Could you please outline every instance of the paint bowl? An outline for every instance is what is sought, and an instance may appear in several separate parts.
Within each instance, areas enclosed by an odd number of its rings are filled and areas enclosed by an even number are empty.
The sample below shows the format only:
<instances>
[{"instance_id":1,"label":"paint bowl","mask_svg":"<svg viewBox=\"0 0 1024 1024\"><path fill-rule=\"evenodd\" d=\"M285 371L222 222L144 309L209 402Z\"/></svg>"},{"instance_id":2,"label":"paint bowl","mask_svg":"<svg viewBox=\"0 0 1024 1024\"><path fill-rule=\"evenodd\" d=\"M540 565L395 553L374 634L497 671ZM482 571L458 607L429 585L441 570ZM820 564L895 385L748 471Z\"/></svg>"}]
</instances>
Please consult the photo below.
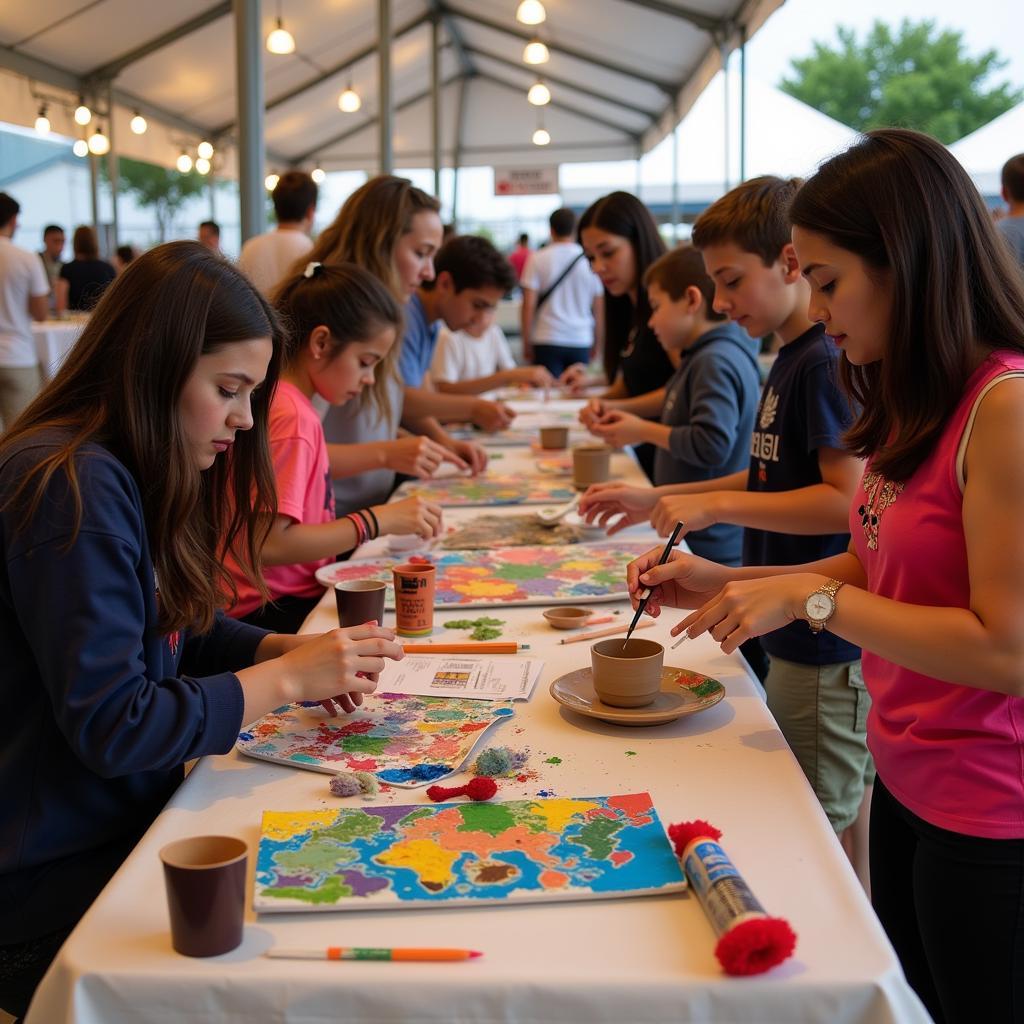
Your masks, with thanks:
<instances>
[{"instance_id":1,"label":"paint bowl","mask_svg":"<svg viewBox=\"0 0 1024 1024\"><path fill-rule=\"evenodd\" d=\"M602 703L614 707L637 708L651 704L660 690L665 648L659 643L645 639L632 638L627 641L616 637L599 641L591 646L591 655L594 690Z\"/></svg>"},{"instance_id":2,"label":"paint bowl","mask_svg":"<svg viewBox=\"0 0 1024 1024\"><path fill-rule=\"evenodd\" d=\"M584 625L593 615L592 610L576 607L558 607L544 610L542 614L552 628L564 630L576 628Z\"/></svg>"}]
</instances>

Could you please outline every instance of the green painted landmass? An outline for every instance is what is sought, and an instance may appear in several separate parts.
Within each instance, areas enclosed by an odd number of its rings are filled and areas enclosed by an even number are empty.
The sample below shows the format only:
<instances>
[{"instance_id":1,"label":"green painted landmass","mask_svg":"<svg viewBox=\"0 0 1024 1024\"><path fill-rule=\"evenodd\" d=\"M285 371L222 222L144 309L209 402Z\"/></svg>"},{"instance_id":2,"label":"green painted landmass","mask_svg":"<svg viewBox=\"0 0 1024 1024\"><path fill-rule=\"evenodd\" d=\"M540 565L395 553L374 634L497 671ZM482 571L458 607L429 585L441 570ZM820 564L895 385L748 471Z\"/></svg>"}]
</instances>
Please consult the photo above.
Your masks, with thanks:
<instances>
[{"instance_id":1,"label":"green painted landmass","mask_svg":"<svg viewBox=\"0 0 1024 1024\"><path fill-rule=\"evenodd\" d=\"M317 837L303 843L301 848L293 850L283 850L274 855L274 863L289 874L297 874L307 871L315 872L324 871L330 872L340 863L348 863L358 859L358 853L348 847L339 845L336 839L348 842L353 836L325 838L323 833L318 833Z\"/></svg>"},{"instance_id":2,"label":"green painted landmass","mask_svg":"<svg viewBox=\"0 0 1024 1024\"><path fill-rule=\"evenodd\" d=\"M382 819L378 816L368 814L361 810L354 809L345 811L334 825L319 830L318 835L334 838L342 842L350 842L358 838L369 838L376 835L382 827Z\"/></svg>"},{"instance_id":3,"label":"green painted landmass","mask_svg":"<svg viewBox=\"0 0 1024 1024\"><path fill-rule=\"evenodd\" d=\"M312 904L332 904L353 894L353 889L337 876L331 876L320 886L316 888L310 888L293 886L280 888L268 887L261 889L260 896L284 899L293 899Z\"/></svg>"},{"instance_id":4,"label":"green painted landmass","mask_svg":"<svg viewBox=\"0 0 1024 1024\"><path fill-rule=\"evenodd\" d=\"M366 735L352 735L342 738L341 749L348 753L363 753L378 756L385 753L392 738L387 737L377 737Z\"/></svg>"},{"instance_id":5,"label":"green painted landmass","mask_svg":"<svg viewBox=\"0 0 1024 1024\"><path fill-rule=\"evenodd\" d=\"M474 831L481 831L495 837L499 835L516 824L516 818L508 808L499 804L475 803L459 807L464 824L458 826L457 831L461 832Z\"/></svg>"},{"instance_id":6,"label":"green painted landmass","mask_svg":"<svg viewBox=\"0 0 1024 1024\"><path fill-rule=\"evenodd\" d=\"M605 818L595 818L582 827L577 837L568 838L568 842L577 843L587 848L592 859L603 860L610 856L616 845L613 839L616 833L623 828L623 822Z\"/></svg>"},{"instance_id":7,"label":"green painted landmass","mask_svg":"<svg viewBox=\"0 0 1024 1024\"><path fill-rule=\"evenodd\" d=\"M547 576L549 572L548 567L535 565L511 564L505 564L495 568L495 577L499 579L516 580L527 580L543 578Z\"/></svg>"}]
</instances>

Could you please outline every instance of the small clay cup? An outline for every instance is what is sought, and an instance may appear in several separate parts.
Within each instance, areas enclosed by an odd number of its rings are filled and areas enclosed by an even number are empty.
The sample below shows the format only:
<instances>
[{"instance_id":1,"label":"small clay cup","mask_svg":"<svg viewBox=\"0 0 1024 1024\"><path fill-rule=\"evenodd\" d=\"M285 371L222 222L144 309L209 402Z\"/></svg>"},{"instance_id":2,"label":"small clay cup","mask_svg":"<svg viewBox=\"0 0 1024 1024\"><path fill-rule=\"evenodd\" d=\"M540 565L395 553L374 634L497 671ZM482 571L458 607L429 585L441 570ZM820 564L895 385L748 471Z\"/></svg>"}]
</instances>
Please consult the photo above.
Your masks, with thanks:
<instances>
[{"instance_id":1,"label":"small clay cup","mask_svg":"<svg viewBox=\"0 0 1024 1024\"><path fill-rule=\"evenodd\" d=\"M591 485L606 482L609 478L611 449L605 445L586 445L573 448L573 475L574 485L577 490L584 490Z\"/></svg>"},{"instance_id":2,"label":"small clay cup","mask_svg":"<svg viewBox=\"0 0 1024 1024\"><path fill-rule=\"evenodd\" d=\"M374 620L378 625L383 625L386 591L386 584L380 581L367 580L341 581L335 584L335 594L340 627L357 626Z\"/></svg>"},{"instance_id":3,"label":"small clay cup","mask_svg":"<svg viewBox=\"0 0 1024 1024\"><path fill-rule=\"evenodd\" d=\"M402 637L422 637L432 633L436 577L435 566L431 564L407 563L393 567L395 597L396 631Z\"/></svg>"},{"instance_id":4,"label":"small clay cup","mask_svg":"<svg viewBox=\"0 0 1024 1024\"><path fill-rule=\"evenodd\" d=\"M199 836L178 840L165 846L158 852L163 865L170 917L172 945L176 952L191 957L209 957L229 952L241 944L244 916L247 845L241 839L225 836Z\"/></svg>"},{"instance_id":5,"label":"small clay cup","mask_svg":"<svg viewBox=\"0 0 1024 1024\"><path fill-rule=\"evenodd\" d=\"M574 607L559 607L544 610L542 615L553 628L562 630L578 628L586 623L593 615L593 610Z\"/></svg>"},{"instance_id":6,"label":"small clay cup","mask_svg":"<svg viewBox=\"0 0 1024 1024\"><path fill-rule=\"evenodd\" d=\"M567 448L568 444L569 430L568 426L550 426L539 428L539 436L541 448L547 450L561 450Z\"/></svg>"},{"instance_id":7,"label":"small clay cup","mask_svg":"<svg viewBox=\"0 0 1024 1024\"><path fill-rule=\"evenodd\" d=\"M612 707L635 708L644 707L652 702L660 690L665 647L651 640L632 638L624 643L623 637L600 640L591 647L592 671L594 689L601 702Z\"/></svg>"}]
</instances>

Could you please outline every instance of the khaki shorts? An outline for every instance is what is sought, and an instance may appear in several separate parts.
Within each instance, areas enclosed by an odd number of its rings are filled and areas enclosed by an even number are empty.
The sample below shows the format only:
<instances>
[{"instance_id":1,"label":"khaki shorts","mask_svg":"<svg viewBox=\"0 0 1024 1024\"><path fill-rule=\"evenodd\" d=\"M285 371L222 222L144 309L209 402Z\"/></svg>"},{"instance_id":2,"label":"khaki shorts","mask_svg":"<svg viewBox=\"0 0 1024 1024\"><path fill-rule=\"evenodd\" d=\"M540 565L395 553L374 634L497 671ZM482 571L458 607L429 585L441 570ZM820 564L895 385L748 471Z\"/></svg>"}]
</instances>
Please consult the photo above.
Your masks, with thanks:
<instances>
[{"instance_id":1,"label":"khaki shorts","mask_svg":"<svg viewBox=\"0 0 1024 1024\"><path fill-rule=\"evenodd\" d=\"M12 368L0 366L0 422L3 430L8 429L20 413L36 397L43 383L38 366Z\"/></svg>"},{"instance_id":2,"label":"khaki shorts","mask_svg":"<svg viewBox=\"0 0 1024 1024\"><path fill-rule=\"evenodd\" d=\"M858 661L818 666L794 663L771 655L768 675L764 683L769 707L836 832L842 832L856 819L865 789L874 780L874 765L866 746L866 723L870 702Z\"/></svg>"}]
</instances>

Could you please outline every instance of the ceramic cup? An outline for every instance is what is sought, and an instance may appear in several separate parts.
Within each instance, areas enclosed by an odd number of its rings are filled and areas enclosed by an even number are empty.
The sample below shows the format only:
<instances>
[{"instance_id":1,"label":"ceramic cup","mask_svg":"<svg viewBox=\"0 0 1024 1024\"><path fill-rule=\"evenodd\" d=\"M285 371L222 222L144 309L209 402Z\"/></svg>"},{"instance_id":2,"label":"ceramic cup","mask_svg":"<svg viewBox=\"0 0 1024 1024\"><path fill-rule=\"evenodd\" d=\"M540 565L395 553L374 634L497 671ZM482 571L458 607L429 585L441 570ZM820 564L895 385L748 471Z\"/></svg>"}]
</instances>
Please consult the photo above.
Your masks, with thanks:
<instances>
[{"instance_id":1,"label":"ceramic cup","mask_svg":"<svg viewBox=\"0 0 1024 1024\"><path fill-rule=\"evenodd\" d=\"M564 449L568 446L569 428L566 426L551 426L539 428L539 433L540 445L542 449L551 450L559 450Z\"/></svg>"},{"instance_id":2,"label":"ceramic cup","mask_svg":"<svg viewBox=\"0 0 1024 1024\"><path fill-rule=\"evenodd\" d=\"M229 952L241 944L243 928L247 851L247 844L238 838L223 836L200 836L178 840L165 846L158 852L163 865L170 916L172 944L176 952L191 957L209 957Z\"/></svg>"},{"instance_id":3,"label":"ceramic cup","mask_svg":"<svg viewBox=\"0 0 1024 1024\"><path fill-rule=\"evenodd\" d=\"M396 632L403 637L421 637L432 633L436 575L435 567L430 564L408 563L393 567L395 598Z\"/></svg>"},{"instance_id":4,"label":"ceramic cup","mask_svg":"<svg viewBox=\"0 0 1024 1024\"><path fill-rule=\"evenodd\" d=\"M386 583L379 581L363 580L337 582L335 586L335 595L340 627L358 626L374 620L379 625L383 625L386 590Z\"/></svg>"},{"instance_id":5,"label":"ceramic cup","mask_svg":"<svg viewBox=\"0 0 1024 1024\"><path fill-rule=\"evenodd\" d=\"M613 707L634 708L644 707L652 702L660 690L664 653L664 646L651 640L632 638L626 642L620 636L599 641L591 647L592 670L594 690L602 703Z\"/></svg>"},{"instance_id":6,"label":"ceramic cup","mask_svg":"<svg viewBox=\"0 0 1024 1024\"><path fill-rule=\"evenodd\" d=\"M604 445L586 445L573 448L573 477L575 489L583 490L593 484L606 482L609 478L611 449Z\"/></svg>"}]
</instances>

